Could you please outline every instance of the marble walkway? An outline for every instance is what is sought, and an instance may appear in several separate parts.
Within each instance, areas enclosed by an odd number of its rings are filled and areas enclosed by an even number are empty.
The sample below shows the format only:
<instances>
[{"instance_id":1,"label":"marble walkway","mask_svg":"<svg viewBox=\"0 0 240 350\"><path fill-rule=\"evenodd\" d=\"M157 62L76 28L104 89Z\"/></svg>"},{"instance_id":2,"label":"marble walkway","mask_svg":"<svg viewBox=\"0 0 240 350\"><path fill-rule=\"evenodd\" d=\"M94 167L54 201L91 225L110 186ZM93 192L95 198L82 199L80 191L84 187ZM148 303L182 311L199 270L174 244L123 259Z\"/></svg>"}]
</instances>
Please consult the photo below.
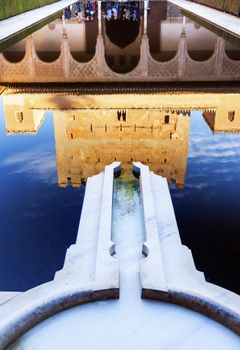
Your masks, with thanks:
<instances>
[{"instance_id":1,"label":"marble walkway","mask_svg":"<svg viewBox=\"0 0 240 350\"><path fill-rule=\"evenodd\" d=\"M74 3L76 1L68 0L61 0L54 3L32 10L26 12L16 16L0 21L0 43L10 38L16 34L21 32L26 29L32 26L62 10L66 7Z\"/></svg>"},{"instance_id":2,"label":"marble walkway","mask_svg":"<svg viewBox=\"0 0 240 350\"><path fill-rule=\"evenodd\" d=\"M142 219L142 196L139 181L131 177L123 179L115 180L113 195L112 230L112 240L115 244L115 251L114 260L119 263L120 279L120 300L100 301L72 308L48 319L38 325L16 341L8 350L38 350L65 349L72 350L76 349L93 350L103 349L108 350L120 350L124 349L137 350L167 350L179 349L184 350L200 350L209 347L213 350L239 350L240 341L237 335L218 323L200 314L177 305L156 301L141 299L141 283L143 282L140 265L145 261L142 251L142 246L145 239L146 228ZM150 275L158 269L156 265L151 268L148 264ZM80 246L83 242L81 236L87 231L80 231ZM145 242L150 249L150 243ZM97 212L96 207L93 212Z\"/></svg>"},{"instance_id":3,"label":"marble walkway","mask_svg":"<svg viewBox=\"0 0 240 350\"><path fill-rule=\"evenodd\" d=\"M235 16L213 9L212 8L185 0L171 0L170 2L178 6L182 9L188 11L193 14L205 20L223 30L228 32L229 33L238 37L240 37L240 19Z\"/></svg>"}]
</instances>

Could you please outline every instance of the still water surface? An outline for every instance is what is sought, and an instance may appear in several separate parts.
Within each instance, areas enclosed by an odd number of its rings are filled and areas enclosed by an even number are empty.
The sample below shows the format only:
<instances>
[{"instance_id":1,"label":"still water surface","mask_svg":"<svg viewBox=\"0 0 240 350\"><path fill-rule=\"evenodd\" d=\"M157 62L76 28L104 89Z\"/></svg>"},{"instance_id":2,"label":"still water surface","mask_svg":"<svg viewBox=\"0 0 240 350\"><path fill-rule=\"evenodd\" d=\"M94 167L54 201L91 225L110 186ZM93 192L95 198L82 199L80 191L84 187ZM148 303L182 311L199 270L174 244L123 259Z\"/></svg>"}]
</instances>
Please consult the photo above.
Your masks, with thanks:
<instances>
[{"instance_id":1,"label":"still water surface","mask_svg":"<svg viewBox=\"0 0 240 350\"><path fill-rule=\"evenodd\" d=\"M182 242L191 249L197 268L204 272L207 280L236 292L240 294L240 281L239 276L240 256L239 217L240 143L239 128L235 128L234 133L224 129L221 134L214 134L203 117L201 111L195 111L179 116L175 113L171 125L165 125L166 133L150 138L150 124L141 126L144 133L139 137L133 122L127 131L129 136L128 143L128 153L119 147L119 129L114 129L116 133L115 143L100 136L106 127L103 115L91 114L98 124L96 134L90 141L95 153L81 141L80 129L87 132L78 117L72 120L66 116L66 122L69 123L68 136L73 139L77 138L69 163L69 171L80 167L84 183L88 176L93 176L91 159L95 157L101 171L108 162L121 159L125 152L129 163L131 159L131 152L136 156L133 160L146 162L151 169L171 179L171 192ZM70 182L63 166L58 162L61 145L62 116L47 112L43 123L35 135L20 134L7 136L3 108L3 102L0 97L0 291L23 291L54 278L54 273L63 266L66 249L75 242L84 194L85 186L73 187L69 185L64 188L59 187ZM160 62L171 60L177 53L181 33L185 31L189 57L197 61L209 60L219 42L217 36L198 24L183 18L179 10L163 1L159 3L149 2L147 32L149 39L150 53L154 59ZM109 20L105 17L105 30L109 38L105 37L105 61L114 72L125 73L135 68L140 56L140 43L139 28L143 27L142 19L143 2L135 4L139 11L136 19L131 18L128 22L122 17ZM71 18L66 24L71 54L78 61L88 61L94 56L96 40L98 32L97 15L92 18ZM58 20L33 34L35 48L39 58L47 62L55 61L60 54L62 30L62 21ZM236 80L240 50L230 42L226 42L223 57L227 60L225 54L233 60L227 67L230 76ZM4 51L5 59L16 63L24 57L26 41L22 41ZM121 50L127 47L129 28L133 28L133 51L126 49L123 55ZM226 100L227 106L221 113L231 118L231 114L237 107ZM120 25L122 20L126 33L120 36L114 28L115 24ZM127 120L138 120L138 111L128 111ZM172 128L178 128L176 134L184 141L180 144L174 141L174 133ZM81 164L80 153L77 149L85 150L85 163ZM107 4L104 3L102 15L106 16ZM237 111L234 123L238 123L239 116ZM61 182L60 173L62 174L67 183ZM148 161L148 156L152 151L152 161ZM193 77L199 76L199 72L193 72ZM59 138L53 136L57 129ZM151 115L148 120L158 119ZM122 128L119 124L111 127ZM161 155L161 163L157 162ZM233 73L230 67L235 67ZM71 146L68 150L70 156ZM153 152L155 146L157 151Z\"/></svg>"},{"instance_id":2,"label":"still water surface","mask_svg":"<svg viewBox=\"0 0 240 350\"><path fill-rule=\"evenodd\" d=\"M84 193L84 185L77 188L69 186L62 188L58 187L56 156L54 133L53 116L51 112L47 113L44 121L36 135L6 135L3 110L1 103L0 170L0 213L1 229L0 260L0 290L25 290L39 284L52 279L56 270L62 267L67 247L75 241ZM190 134L188 150L187 168L184 187L180 188L171 187L172 197L182 240L192 251L197 268L205 272L207 280L240 293L239 274L239 229L240 225L239 208L240 152L240 138L238 134L213 134L203 117L201 112L191 112L190 121Z\"/></svg>"},{"instance_id":3,"label":"still water surface","mask_svg":"<svg viewBox=\"0 0 240 350\"><path fill-rule=\"evenodd\" d=\"M1 234L0 239L0 290L16 290L23 291L53 278L55 271L62 267L67 247L75 241L84 193L84 187L76 188L69 187L65 189L59 188L57 184L57 176L54 139L52 114L48 113L42 126L37 135L24 135L6 136L5 131L5 124L1 101L0 104L0 209Z\"/></svg>"},{"instance_id":4,"label":"still water surface","mask_svg":"<svg viewBox=\"0 0 240 350\"><path fill-rule=\"evenodd\" d=\"M240 170L240 138L239 134L213 134L204 120L200 112L195 112L191 114L190 137L187 169L184 188L180 190L172 190L172 198L182 241L185 244L191 249L193 254L195 263L198 269L205 272L205 276L208 281L218 284L234 291L240 294L239 267L240 262L239 259L240 254L239 245L240 241L239 234L240 221L239 212L239 192Z\"/></svg>"}]
</instances>

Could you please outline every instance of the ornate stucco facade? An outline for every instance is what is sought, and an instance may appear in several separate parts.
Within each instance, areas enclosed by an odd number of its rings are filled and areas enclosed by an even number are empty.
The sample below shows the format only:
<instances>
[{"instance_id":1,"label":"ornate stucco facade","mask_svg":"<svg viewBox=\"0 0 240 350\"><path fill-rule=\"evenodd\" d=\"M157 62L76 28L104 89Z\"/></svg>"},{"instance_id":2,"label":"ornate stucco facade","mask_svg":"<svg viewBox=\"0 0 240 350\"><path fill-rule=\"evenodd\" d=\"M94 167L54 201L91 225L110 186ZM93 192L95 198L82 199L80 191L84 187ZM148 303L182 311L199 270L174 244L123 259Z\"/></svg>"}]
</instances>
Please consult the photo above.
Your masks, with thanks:
<instances>
[{"instance_id":1,"label":"ornate stucco facade","mask_svg":"<svg viewBox=\"0 0 240 350\"><path fill-rule=\"evenodd\" d=\"M132 162L139 159L150 167L155 172L173 181L179 187L183 187L186 170L188 147L190 118L189 114L173 111L139 109L119 110L113 109L109 110L105 110L58 111L54 112L54 124L59 185L65 187L69 182L74 186L78 186L90 176L94 175L103 170L106 165L116 161L121 161L124 170L130 170Z\"/></svg>"},{"instance_id":2,"label":"ornate stucco facade","mask_svg":"<svg viewBox=\"0 0 240 350\"><path fill-rule=\"evenodd\" d=\"M149 51L149 44L147 35L143 35L141 42L139 63L131 72L124 74L116 73L110 69L106 61L103 37L99 35L97 40L96 51L95 55L90 61L83 63L76 61L70 52L67 34L63 35L62 40L60 57L55 61L50 63L42 61L38 56L35 50L33 39L30 36L27 41L26 49L26 53L22 61L17 63L9 62L1 53L0 58L0 81L5 82L72 82L133 81L220 81L239 80L240 62L230 59L226 54L224 48L224 40L219 37L212 57L206 61L201 62L195 61L190 57L187 51L187 45L185 33L183 33L180 38L177 52L174 58L166 62L159 62L152 57Z\"/></svg>"},{"instance_id":3,"label":"ornate stucco facade","mask_svg":"<svg viewBox=\"0 0 240 350\"><path fill-rule=\"evenodd\" d=\"M179 25L178 43L174 49L173 56L165 61L158 61L158 54L152 54L151 49L152 37L149 37L147 9L146 7L139 28L139 34L134 42L129 45L123 50L119 50L116 45L112 44L106 34L105 26L101 19L101 8L99 8L99 13L96 34L96 38L92 39L96 43L95 54L89 56L88 61L86 61L87 54L85 54L84 62L78 61L71 50L72 41L71 33L63 22L62 35L60 33L58 27L58 36L60 39L59 57L52 62L47 62L40 59L36 45L32 36L28 37L26 41L25 54L20 62L10 62L2 53L0 56L0 81L5 82L103 82L138 81L138 82L165 81L226 81L239 80L240 74L240 60L233 59L228 56L225 49L226 42L220 37L215 40L213 46L211 45L212 52L211 56L207 59L200 61L194 60L189 52L193 47L193 43L188 42L188 32L186 28L185 17ZM131 70L127 73L117 73L115 67L120 66L119 61L121 54L124 59L123 65L127 65L122 71L126 69ZM79 35L79 42L83 39L81 46L81 51L89 40L84 42L85 29L83 25ZM165 34L157 40L170 50L173 50L166 41ZM164 22L165 30L169 31L169 29ZM176 37L171 39L176 42ZM206 45L211 52L208 44ZM164 25L162 28L164 34ZM132 58L135 63L131 62Z\"/></svg>"}]
</instances>

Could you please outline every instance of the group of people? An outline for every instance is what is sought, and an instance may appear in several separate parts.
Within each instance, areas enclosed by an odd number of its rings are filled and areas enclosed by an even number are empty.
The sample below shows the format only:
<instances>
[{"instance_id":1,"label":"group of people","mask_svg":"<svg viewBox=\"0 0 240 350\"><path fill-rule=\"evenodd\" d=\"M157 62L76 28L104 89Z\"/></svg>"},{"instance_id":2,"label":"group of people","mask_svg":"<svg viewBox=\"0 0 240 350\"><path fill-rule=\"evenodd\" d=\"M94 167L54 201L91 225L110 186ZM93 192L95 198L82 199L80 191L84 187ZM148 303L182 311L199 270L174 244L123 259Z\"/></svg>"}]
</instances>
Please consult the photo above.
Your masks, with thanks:
<instances>
[{"instance_id":1,"label":"group of people","mask_svg":"<svg viewBox=\"0 0 240 350\"><path fill-rule=\"evenodd\" d=\"M131 20L136 21L140 19L141 12L139 6L139 2L137 1L108 1L103 5L104 11L104 17L108 20Z\"/></svg>"},{"instance_id":2,"label":"group of people","mask_svg":"<svg viewBox=\"0 0 240 350\"><path fill-rule=\"evenodd\" d=\"M72 5L65 8L64 12L64 16L66 20L68 20L72 17L77 17L79 22L80 22L84 20L94 20L97 10L97 1L82 0L78 0L77 2Z\"/></svg>"},{"instance_id":3,"label":"group of people","mask_svg":"<svg viewBox=\"0 0 240 350\"><path fill-rule=\"evenodd\" d=\"M102 3L102 16L108 20L108 21L113 20L131 20L136 21L140 19L141 11L139 7L139 1L107 1ZM64 16L66 20L70 20L72 16L73 17L77 17L78 21L81 22L84 20L94 20L97 16L97 1L87 0L79 0L72 5L65 8L64 12Z\"/></svg>"}]
</instances>

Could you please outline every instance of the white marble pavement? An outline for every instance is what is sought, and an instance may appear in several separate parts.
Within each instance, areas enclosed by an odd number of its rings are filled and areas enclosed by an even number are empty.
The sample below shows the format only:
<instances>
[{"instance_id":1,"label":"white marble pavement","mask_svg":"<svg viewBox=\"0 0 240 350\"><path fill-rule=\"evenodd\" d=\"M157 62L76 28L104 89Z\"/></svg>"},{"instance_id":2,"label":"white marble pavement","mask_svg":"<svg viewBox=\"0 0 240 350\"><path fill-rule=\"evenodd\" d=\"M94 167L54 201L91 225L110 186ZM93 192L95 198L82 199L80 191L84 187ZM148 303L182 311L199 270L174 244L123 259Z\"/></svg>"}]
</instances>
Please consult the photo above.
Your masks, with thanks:
<instances>
[{"instance_id":1,"label":"white marble pavement","mask_svg":"<svg viewBox=\"0 0 240 350\"><path fill-rule=\"evenodd\" d=\"M54 349L63 350L69 350L82 349L86 350L113 349L120 350L124 349L139 350L171 350L175 349L186 350L200 350L208 348L212 350L239 350L240 340L237 335L225 327L205 316L183 307L164 302L141 299L141 291L139 277L139 262L147 261L142 254L142 247L146 234L146 228L142 219L143 211L138 179L115 179L113 202L112 239L116 247L116 253L114 257L119 261L120 277L120 299L101 301L73 308L56 315L39 324L18 340L9 350L50 350ZM150 266L150 277L154 269L161 273L157 266ZM150 250L150 241L148 246Z\"/></svg>"},{"instance_id":2,"label":"white marble pavement","mask_svg":"<svg viewBox=\"0 0 240 350\"><path fill-rule=\"evenodd\" d=\"M8 39L34 25L62 10L66 7L74 3L76 1L68 0L61 0L51 4L43 6L39 8L32 10L26 12L9 18L4 20L0 21L0 43L5 40Z\"/></svg>"},{"instance_id":3,"label":"white marble pavement","mask_svg":"<svg viewBox=\"0 0 240 350\"><path fill-rule=\"evenodd\" d=\"M146 234L146 240L144 244L147 254L147 258L141 262L140 274L142 293L143 298L158 299L182 305L205 314L222 323L240 334L240 296L223 288L217 286L207 282L204 277L203 273L198 271L195 266L191 252L186 246L182 245L169 190L167 179L158 176L151 172L148 167L140 163L134 163L134 173L140 175L141 190L144 214L144 222Z\"/></svg>"},{"instance_id":4,"label":"white marble pavement","mask_svg":"<svg viewBox=\"0 0 240 350\"><path fill-rule=\"evenodd\" d=\"M190 250L181 244L168 186L167 180L150 172L148 167L134 162L134 174L140 177L140 194L123 185L117 192L113 191L114 177L120 174L120 163L115 162L105 168L105 172L88 179L76 244L70 247L67 253L63 269L56 274L55 280L14 296L0 306L0 350L5 350L10 344L12 349L74 349L78 348L89 349L143 349L203 349L210 345L211 350L237 350L240 346L240 338L236 333L240 334L240 296L206 282L202 273L196 270ZM104 299L119 298L119 276L121 291L119 300L99 302L88 305L78 305ZM156 302L141 299L140 294L143 298L162 300ZM227 327L221 325L210 318L217 320ZM146 257L142 256L142 250Z\"/></svg>"},{"instance_id":5,"label":"white marble pavement","mask_svg":"<svg viewBox=\"0 0 240 350\"><path fill-rule=\"evenodd\" d=\"M205 20L215 26L233 35L240 37L240 18L220 11L188 0L170 0L170 2L178 6L182 9L188 11L196 16Z\"/></svg>"},{"instance_id":6,"label":"white marble pavement","mask_svg":"<svg viewBox=\"0 0 240 350\"><path fill-rule=\"evenodd\" d=\"M86 189L79 228L77 242L69 248L67 252L63 269L56 273L55 279L51 282L46 283L30 290L26 292L15 295L6 293L2 293L2 303L0 306L0 350L6 349L11 343L28 330L38 323L58 312L73 306L92 301L110 298L117 298L119 295L119 274L118 261L111 256L114 252L114 246L111 240L112 212L112 197L113 193L112 189L114 176L118 175L121 170L120 163L115 162L110 165L105 167L105 171L88 179ZM5 303L3 299L5 296Z\"/></svg>"}]
</instances>

